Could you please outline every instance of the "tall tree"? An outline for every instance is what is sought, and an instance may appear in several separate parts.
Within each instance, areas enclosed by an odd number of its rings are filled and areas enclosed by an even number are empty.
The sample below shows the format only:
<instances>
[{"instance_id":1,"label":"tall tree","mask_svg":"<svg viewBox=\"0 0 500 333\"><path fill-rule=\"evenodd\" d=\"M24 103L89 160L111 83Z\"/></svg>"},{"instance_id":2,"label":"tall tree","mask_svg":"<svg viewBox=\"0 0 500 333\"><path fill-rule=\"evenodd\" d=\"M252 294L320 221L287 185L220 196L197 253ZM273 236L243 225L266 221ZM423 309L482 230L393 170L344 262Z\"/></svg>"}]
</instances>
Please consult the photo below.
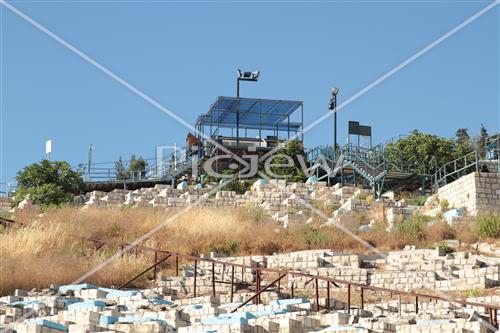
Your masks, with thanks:
<instances>
[{"instance_id":1,"label":"tall tree","mask_svg":"<svg viewBox=\"0 0 500 333\"><path fill-rule=\"evenodd\" d=\"M144 177L146 173L146 169L148 165L146 160L145 160L141 157L137 158L134 153L133 155L132 153L130 160L128 168L128 172L135 178L142 178Z\"/></svg>"},{"instance_id":2,"label":"tall tree","mask_svg":"<svg viewBox=\"0 0 500 333\"><path fill-rule=\"evenodd\" d=\"M116 179L118 180L122 180L126 179L130 177L130 175L127 171L124 164L121 155L118 160L118 161L115 162L115 169Z\"/></svg>"},{"instance_id":3,"label":"tall tree","mask_svg":"<svg viewBox=\"0 0 500 333\"><path fill-rule=\"evenodd\" d=\"M407 169L412 169L419 173L434 173L435 167L439 167L446 163L455 159L455 148L453 140L439 137L435 135L422 133L415 129L408 137L404 137L392 143L388 144L385 153L387 160L393 163L387 166L395 168L402 165Z\"/></svg>"},{"instance_id":4,"label":"tall tree","mask_svg":"<svg viewBox=\"0 0 500 333\"><path fill-rule=\"evenodd\" d=\"M19 171L16 177L17 187L15 197L16 204L27 197L35 202L40 204L44 207L54 205L56 206L72 202L74 196L84 189L84 183L81 175L71 169L70 165L64 161L55 161L43 160L39 163L34 163L25 167L23 170Z\"/></svg>"},{"instance_id":5,"label":"tall tree","mask_svg":"<svg viewBox=\"0 0 500 333\"><path fill-rule=\"evenodd\" d=\"M488 136L488 133L486 129L483 124L481 124L480 135L480 149L479 153L481 158L485 158L487 149L486 148Z\"/></svg>"},{"instance_id":6,"label":"tall tree","mask_svg":"<svg viewBox=\"0 0 500 333\"><path fill-rule=\"evenodd\" d=\"M470 139L467 128L459 128L456 132L455 137L456 135L457 144L468 144Z\"/></svg>"},{"instance_id":7,"label":"tall tree","mask_svg":"<svg viewBox=\"0 0 500 333\"><path fill-rule=\"evenodd\" d=\"M459 158L468 154L472 152L473 151L471 139L466 128L459 128L456 132L456 141L454 153L455 158Z\"/></svg>"}]
</instances>

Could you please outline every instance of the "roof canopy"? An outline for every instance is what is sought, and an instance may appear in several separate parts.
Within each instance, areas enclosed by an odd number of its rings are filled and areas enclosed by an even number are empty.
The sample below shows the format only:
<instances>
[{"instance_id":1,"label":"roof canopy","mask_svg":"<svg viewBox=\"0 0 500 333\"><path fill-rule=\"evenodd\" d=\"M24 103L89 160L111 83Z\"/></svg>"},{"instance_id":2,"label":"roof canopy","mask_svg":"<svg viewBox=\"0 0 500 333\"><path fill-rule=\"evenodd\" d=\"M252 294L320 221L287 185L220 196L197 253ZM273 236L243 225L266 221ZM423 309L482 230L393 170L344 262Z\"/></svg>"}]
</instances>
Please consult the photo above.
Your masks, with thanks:
<instances>
[{"instance_id":1,"label":"roof canopy","mask_svg":"<svg viewBox=\"0 0 500 333\"><path fill-rule=\"evenodd\" d=\"M198 117L197 124L203 126L211 126L229 128L234 128L238 127L242 128L267 130L292 131L297 131L301 128L301 123L293 122L289 122L289 116L303 106L303 101L298 101L276 100L234 97L225 97L219 96L211 106L208 112Z\"/></svg>"}]
</instances>

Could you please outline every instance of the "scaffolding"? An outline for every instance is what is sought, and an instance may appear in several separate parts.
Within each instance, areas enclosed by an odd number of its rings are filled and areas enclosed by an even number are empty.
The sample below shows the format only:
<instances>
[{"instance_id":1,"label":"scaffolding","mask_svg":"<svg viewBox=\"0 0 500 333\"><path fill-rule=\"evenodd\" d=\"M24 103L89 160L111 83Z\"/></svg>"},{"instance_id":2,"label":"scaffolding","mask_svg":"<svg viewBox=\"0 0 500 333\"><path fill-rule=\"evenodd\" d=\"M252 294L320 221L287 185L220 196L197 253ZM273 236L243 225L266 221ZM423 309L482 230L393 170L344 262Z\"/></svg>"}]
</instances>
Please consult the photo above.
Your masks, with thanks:
<instances>
[{"instance_id":1,"label":"scaffolding","mask_svg":"<svg viewBox=\"0 0 500 333\"><path fill-rule=\"evenodd\" d=\"M280 140L293 138L303 141L303 101L279 100L234 97L220 97L216 99L207 112L199 116L196 123L196 128L198 133L199 151L200 156L211 156L216 150L210 143L210 139L233 151L246 150L250 148L257 150L267 150L275 147ZM298 110L300 114L300 119L296 119Z\"/></svg>"}]
</instances>

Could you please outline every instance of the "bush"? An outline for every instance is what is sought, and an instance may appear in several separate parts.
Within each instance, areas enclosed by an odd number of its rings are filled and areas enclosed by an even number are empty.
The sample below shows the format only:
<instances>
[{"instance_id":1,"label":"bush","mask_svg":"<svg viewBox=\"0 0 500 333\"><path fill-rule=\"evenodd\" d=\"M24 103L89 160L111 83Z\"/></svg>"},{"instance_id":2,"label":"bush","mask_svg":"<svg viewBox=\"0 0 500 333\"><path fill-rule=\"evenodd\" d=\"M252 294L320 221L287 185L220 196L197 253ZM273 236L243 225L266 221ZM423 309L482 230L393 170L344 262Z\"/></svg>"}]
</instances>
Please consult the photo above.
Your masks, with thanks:
<instances>
[{"instance_id":1,"label":"bush","mask_svg":"<svg viewBox=\"0 0 500 333\"><path fill-rule=\"evenodd\" d=\"M441 211L443 212L447 210L449 206L449 204L448 200L444 199L440 201L440 203Z\"/></svg>"},{"instance_id":2,"label":"bush","mask_svg":"<svg viewBox=\"0 0 500 333\"><path fill-rule=\"evenodd\" d=\"M367 198L370 194L367 192L361 192L357 194L355 198L359 200L366 200Z\"/></svg>"},{"instance_id":3,"label":"bush","mask_svg":"<svg viewBox=\"0 0 500 333\"><path fill-rule=\"evenodd\" d=\"M474 289L470 289L464 292L464 297L468 298L477 297L481 296L482 292L480 290L476 289L472 288Z\"/></svg>"},{"instance_id":4,"label":"bush","mask_svg":"<svg viewBox=\"0 0 500 333\"><path fill-rule=\"evenodd\" d=\"M425 203L428 197L429 196L424 196L416 194L410 193L406 193L402 195L402 196L406 203L410 205L424 206Z\"/></svg>"},{"instance_id":5,"label":"bush","mask_svg":"<svg viewBox=\"0 0 500 333\"><path fill-rule=\"evenodd\" d=\"M218 254L224 254L227 256L231 256L236 255L239 253L240 249L240 242L235 240L230 240L226 239L224 240L223 240L222 244L218 245L218 246L212 243L209 245L209 249L207 249L211 252L214 252Z\"/></svg>"},{"instance_id":6,"label":"bush","mask_svg":"<svg viewBox=\"0 0 500 333\"><path fill-rule=\"evenodd\" d=\"M402 235L404 237L412 241L416 241L421 240L425 237L424 228L424 224L430 221L430 217L419 214L415 214L410 218L404 221L398 225L398 230Z\"/></svg>"},{"instance_id":7,"label":"bush","mask_svg":"<svg viewBox=\"0 0 500 333\"><path fill-rule=\"evenodd\" d=\"M310 246L311 245L315 245L324 244L326 243L328 239L327 235L322 232L319 228L315 227L311 227L306 229L303 235L303 238L306 244Z\"/></svg>"},{"instance_id":8,"label":"bush","mask_svg":"<svg viewBox=\"0 0 500 333\"><path fill-rule=\"evenodd\" d=\"M44 207L53 206L58 206L72 202L74 195L79 194L84 187L84 183L82 178L77 172L73 171L68 163L64 161L53 161L43 160L39 163L35 163L28 166L18 173L16 177L17 183L17 187L15 197L15 205L27 197Z\"/></svg>"},{"instance_id":9,"label":"bush","mask_svg":"<svg viewBox=\"0 0 500 333\"><path fill-rule=\"evenodd\" d=\"M490 238L500 238L500 216L492 215L488 216L482 216L478 217L477 221L476 230L476 234L481 237Z\"/></svg>"},{"instance_id":10,"label":"bush","mask_svg":"<svg viewBox=\"0 0 500 333\"><path fill-rule=\"evenodd\" d=\"M440 242L437 246L439 250L442 250L445 254L449 254L454 252L454 249L450 247L450 246L443 242Z\"/></svg>"},{"instance_id":11,"label":"bush","mask_svg":"<svg viewBox=\"0 0 500 333\"><path fill-rule=\"evenodd\" d=\"M252 184L252 182L247 180L241 181L236 179L231 181L220 190L227 191L233 191L237 193L238 194L243 194L251 188Z\"/></svg>"}]
</instances>

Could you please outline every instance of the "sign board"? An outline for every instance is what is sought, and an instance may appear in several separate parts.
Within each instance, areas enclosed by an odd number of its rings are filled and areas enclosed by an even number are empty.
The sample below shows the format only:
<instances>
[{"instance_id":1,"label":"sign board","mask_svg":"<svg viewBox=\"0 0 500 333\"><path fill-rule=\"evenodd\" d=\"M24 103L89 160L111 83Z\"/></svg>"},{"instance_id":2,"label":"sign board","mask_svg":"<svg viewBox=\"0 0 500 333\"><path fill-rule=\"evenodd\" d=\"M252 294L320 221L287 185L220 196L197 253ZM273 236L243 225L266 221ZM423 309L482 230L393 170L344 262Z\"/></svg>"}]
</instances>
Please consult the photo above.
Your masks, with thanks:
<instances>
[{"instance_id":1,"label":"sign board","mask_svg":"<svg viewBox=\"0 0 500 333\"><path fill-rule=\"evenodd\" d=\"M355 121L349 121L348 124L348 131L349 135L369 136L371 136L371 126L360 125L360 123Z\"/></svg>"},{"instance_id":2,"label":"sign board","mask_svg":"<svg viewBox=\"0 0 500 333\"><path fill-rule=\"evenodd\" d=\"M362 136L371 136L371 126L359 125L358 130L359 135Z\"/></svg>"},{"instance_id":3,"label":"sign board","mask_svg":"<svg viewBox=\"0 0 500 333\"><path fill-rule=\"evenodd\" d=\"M349 121L348 124L348 133L354 135L358 135L359 122L353 121Z\"/></svg>"},{"instance_id":4,"label":"sign board","mask_svg":"<svg viewBox=\"0 0 500 333\"><path fill-rule=\"evenodd\" d=\"M45 152L48 156L51 153L52 149L52 140L47 140L45 146Z\"/></svg>"}]
</instances>

